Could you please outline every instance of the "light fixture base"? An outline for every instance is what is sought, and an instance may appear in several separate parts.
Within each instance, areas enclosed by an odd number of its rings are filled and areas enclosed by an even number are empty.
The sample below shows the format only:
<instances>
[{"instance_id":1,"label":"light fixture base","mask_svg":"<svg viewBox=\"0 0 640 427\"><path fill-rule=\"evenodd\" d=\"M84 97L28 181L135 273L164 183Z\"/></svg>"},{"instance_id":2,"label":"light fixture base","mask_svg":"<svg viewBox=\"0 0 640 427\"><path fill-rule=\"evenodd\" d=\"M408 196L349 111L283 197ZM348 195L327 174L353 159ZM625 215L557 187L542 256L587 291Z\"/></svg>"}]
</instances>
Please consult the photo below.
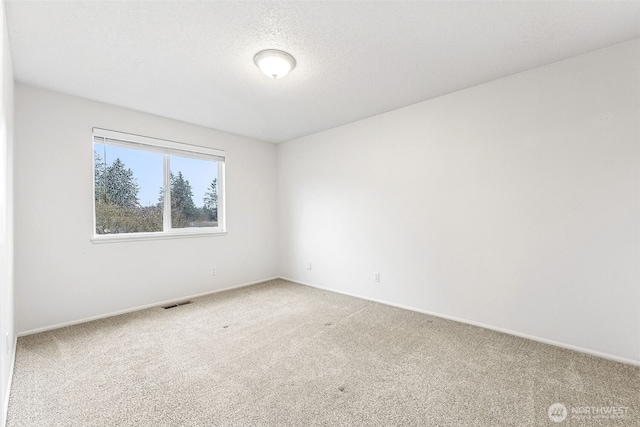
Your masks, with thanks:
<instances>
[{"instance_id":1,"label":"light fixture base","mask_svg":"<svg viewBox=\"0 0 640 427\"><path fill-rule=\"evenodd\" d=\"M293 56L284 51L273 49L267 49L259 52L254 56L254 62L264 74L271 78L276 79L286 76L289 72L295 68L296 62Z\"/></svg>"}]
</instances>

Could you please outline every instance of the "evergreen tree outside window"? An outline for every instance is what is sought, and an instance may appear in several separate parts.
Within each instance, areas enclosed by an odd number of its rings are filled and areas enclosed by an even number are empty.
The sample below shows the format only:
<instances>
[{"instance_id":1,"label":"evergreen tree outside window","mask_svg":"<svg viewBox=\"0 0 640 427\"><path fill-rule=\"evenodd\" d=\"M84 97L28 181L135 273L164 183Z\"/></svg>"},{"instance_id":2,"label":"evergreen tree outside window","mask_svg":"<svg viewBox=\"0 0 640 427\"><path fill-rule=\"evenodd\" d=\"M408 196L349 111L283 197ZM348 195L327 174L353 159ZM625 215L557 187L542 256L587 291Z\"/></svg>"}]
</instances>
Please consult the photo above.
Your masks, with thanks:
<instances>
[{"instance_id":1,"label":"evergreen tree outside window","mask_svg":"<svg viewBox=\"0 0 640 427\"><path fill-rule=\"evenodd\" d=\"M224 179L224 152L208 148L94 128L93 146L94 150L94 241L135 238L174 237L183 235L224 233L224 213L221 196L223 188L220 184Z\"/></svg>"},{"instance_id":2,"label":"evergreen tree outside window","mask_svg":"<svg viewBox=\"0 0 640 427\"><path fill-rule=\"evenodd\" d=\"M209 215L210 220L217 221L218 213L217 215L218 207L218 197L217 182L217 178L214 178L210 185L205 194L204 203L204 207L206 211Z\"/></svg>"}]
</instances>

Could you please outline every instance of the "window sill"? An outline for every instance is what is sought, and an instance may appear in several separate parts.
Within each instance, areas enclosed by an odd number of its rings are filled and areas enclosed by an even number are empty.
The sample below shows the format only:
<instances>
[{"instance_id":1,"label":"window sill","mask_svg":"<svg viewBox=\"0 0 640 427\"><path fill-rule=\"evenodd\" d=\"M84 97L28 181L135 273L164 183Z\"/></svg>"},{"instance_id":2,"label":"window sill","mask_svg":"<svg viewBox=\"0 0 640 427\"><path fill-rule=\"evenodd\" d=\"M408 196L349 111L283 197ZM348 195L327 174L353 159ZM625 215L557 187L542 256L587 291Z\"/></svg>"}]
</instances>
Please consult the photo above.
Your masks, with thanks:
<instances>
[{"instance_id":1,"label":"window sill","mask_svg":"<svg viewBox=\"0 0 640 427\"><path fill-rule=\"evenodd\" d=\"M161 232L147 233L129 233L105 235L95 235L91 238L91 242L95 244L111 243L133 241L163 240L168 239L177 239L188 238L207 237L222 236L227 235L227 231L201 231L196 231Z\"/></svg>"}]
</instances>

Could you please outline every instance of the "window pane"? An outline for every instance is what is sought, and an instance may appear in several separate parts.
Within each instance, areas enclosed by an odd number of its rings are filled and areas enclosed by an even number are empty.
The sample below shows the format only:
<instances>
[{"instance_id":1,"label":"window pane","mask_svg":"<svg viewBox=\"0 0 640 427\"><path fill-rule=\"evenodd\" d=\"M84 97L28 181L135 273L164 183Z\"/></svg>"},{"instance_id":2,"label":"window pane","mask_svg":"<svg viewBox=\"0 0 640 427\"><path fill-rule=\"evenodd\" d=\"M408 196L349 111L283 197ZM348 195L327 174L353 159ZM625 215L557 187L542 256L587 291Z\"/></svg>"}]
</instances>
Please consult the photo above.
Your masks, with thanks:
<instances>
[{"instance_id":1,"label":"window pane","mask_svg":"<svg viewBox=\"0 0 640 427\"><path fill-rule=\"evenodd\" d=\"M210 227L218 227L218 162L209 160L197 159L171 155L170 159L171 205L171 228Z\"/></svg>"},{"instance_id":2,"label":"window pane","mask_svg":"<svg viewBox=\"0 0 640 427\"><path fill-rule=\"evenodd\" d=\"M96 221L96 234L107 234L149 232L163 231L163 206L161 192L163 184L163 154L106 144L94 143L95 176L94 174Z\"/></svg>"}]
</instances>

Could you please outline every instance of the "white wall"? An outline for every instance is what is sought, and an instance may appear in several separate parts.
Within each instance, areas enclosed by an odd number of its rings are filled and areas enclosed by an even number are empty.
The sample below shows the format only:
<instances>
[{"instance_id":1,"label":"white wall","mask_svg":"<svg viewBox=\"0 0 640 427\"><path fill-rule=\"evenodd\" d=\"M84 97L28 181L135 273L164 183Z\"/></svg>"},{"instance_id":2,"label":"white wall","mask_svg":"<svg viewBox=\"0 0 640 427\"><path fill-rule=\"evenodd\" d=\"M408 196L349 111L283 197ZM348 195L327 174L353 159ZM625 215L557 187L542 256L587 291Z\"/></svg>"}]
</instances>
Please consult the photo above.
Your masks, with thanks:
<instances>
[{"instance_id":1,"label":"white wall","mask_svg":"<svg viewBox=\"0 0 640 427\"><path fill-rule=\"evenodd\" d=\"M16 83L15 104L15 192L15 240L16 326L19 334L155 303L277 277L277 258L276 147L271 144L218 131L23 85ZM226 150L226 169L227 235L223 236L100 244L92 244L92 130L97 127L211 147ZM217 276L209 276L212 265L217 267Z\"/></svg>"},{"instance_id":2,"label":"white wall","mask_svg":"<svg viewBox=\"0 0 640 427\"><path fill-rule=\"evenodd\" d=\"M2 71L0 91L2 100L0 107L0 335L0 427L5 425L10 386L15 350L15 343L13 281L13 135L13 70L8 37L4 12L4 1L0 7L0 19L2 43Z\"/></svg>"},{"instance_id":3,"label":"white wall","mask_svg":"<svg viewBox=\"0 0 640 427\"><path fill-rule=\"evenodd\" d=\"M484 325L631 362L640 363L640 149L640 39L628 42L279 145L278 149L281 244L281 274L296 281ZM372 282L375 271L381 272L381 283Z\"/></svg>"}]
</instances>

